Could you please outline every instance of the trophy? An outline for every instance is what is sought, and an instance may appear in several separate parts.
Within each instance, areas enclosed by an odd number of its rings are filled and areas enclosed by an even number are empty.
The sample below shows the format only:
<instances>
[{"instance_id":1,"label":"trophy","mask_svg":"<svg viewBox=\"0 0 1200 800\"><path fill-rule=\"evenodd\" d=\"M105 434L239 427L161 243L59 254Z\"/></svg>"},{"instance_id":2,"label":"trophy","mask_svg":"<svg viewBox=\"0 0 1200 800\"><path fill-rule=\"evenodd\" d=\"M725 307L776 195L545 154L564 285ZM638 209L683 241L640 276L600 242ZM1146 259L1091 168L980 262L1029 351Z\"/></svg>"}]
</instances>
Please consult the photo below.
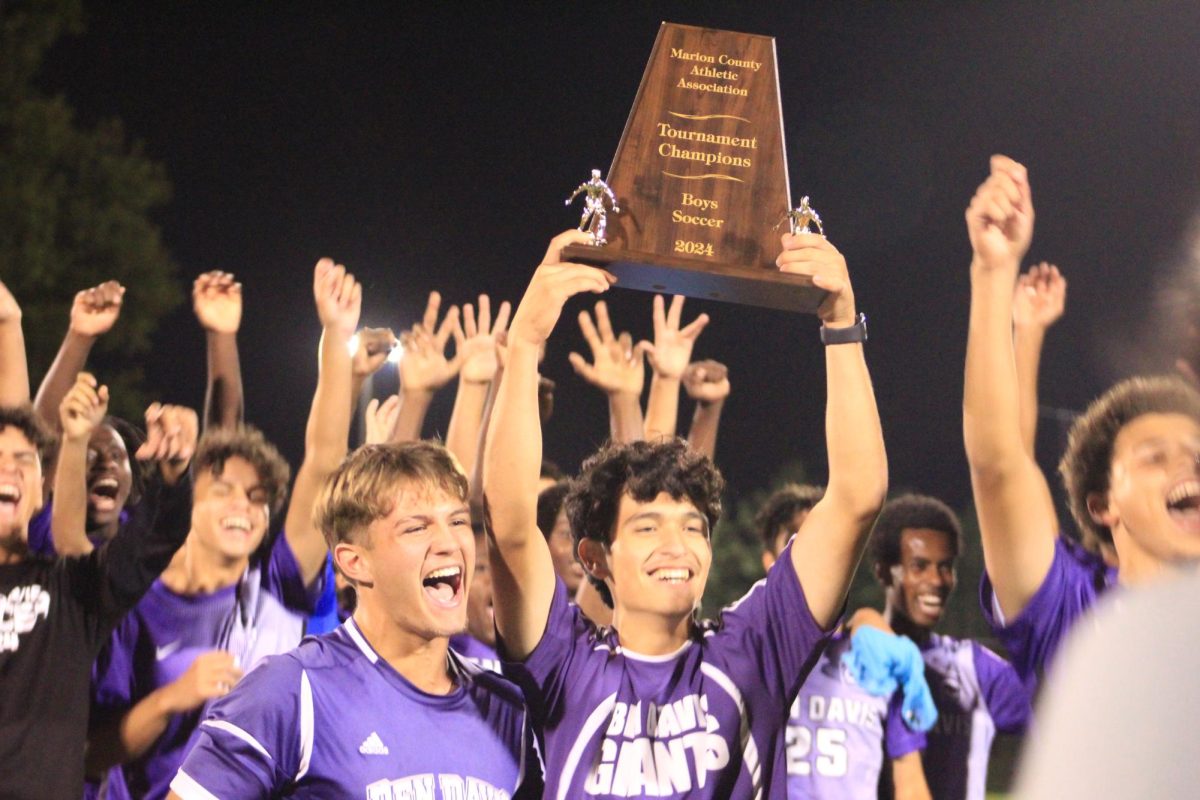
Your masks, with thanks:
<instances>
[{"instance_id":1,"label":"trophy","mask_svg":"<svg viewBox=\"0 0 1200 800\"><path fill-rule=\"evenodd\" d=\"M597 169L567 201L583 194L585 205L579 228L592 232L594 244L565 247L563 258L603 266L617 275L621 287L814 313L826 294L805 276L779 272L774 262L780 250L778 227L786 220L794 233L807 231L810 222L823 234L820 218L804 198L798 208L792 208L785 154L774 38L663 22L606 180Z\"/></svg>"}]
</instances>

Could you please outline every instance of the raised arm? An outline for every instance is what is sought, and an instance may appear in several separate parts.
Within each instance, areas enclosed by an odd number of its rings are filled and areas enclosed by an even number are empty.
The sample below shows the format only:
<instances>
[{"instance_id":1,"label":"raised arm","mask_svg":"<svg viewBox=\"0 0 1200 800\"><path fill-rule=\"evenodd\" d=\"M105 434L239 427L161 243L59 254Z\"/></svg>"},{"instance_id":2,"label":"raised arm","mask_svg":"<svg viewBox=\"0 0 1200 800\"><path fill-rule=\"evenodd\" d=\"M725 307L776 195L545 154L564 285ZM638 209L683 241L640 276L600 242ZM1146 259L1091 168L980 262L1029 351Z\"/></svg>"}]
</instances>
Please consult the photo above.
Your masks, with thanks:
<instances>
[{"instance_id":1,"label":"raised arm","mask_svg":"<svg viewBox=\"0 0 1200 800\"><path fill-rule=\"evenodd\" d=\"M89 354L96 340L111 329L119 317L125 290L117 281L109 281L94 287L77 293L72 304L68 331L52 364L42 382L34 402L35 410L45 423L57 430L60 423L59 410L62 400L74 384L77 376L84 368Z\"/></svg>"},{"instance_id":2,"label":"raised arm","mask_svg":"<svg viewBox=\"0 0 1200 800\"><path fill-rule=\"evenodd\" d=\"M0 281L0 405L10 407L24 405L30 401L30 388L22 324L22 311L15 298L4 284Z\"/></svg>"},{"instance_id":3,"label":"raised arm","mask_svg":"<svg viewBox=\"0 0 1200 800\"><path fill-rule=\"evenodd\" d=\"M1013 343L1018 386L1022 437L1027 451L1031 456L1035 455L1036 430L1038 415L1038 380L1040 360L1046 331L1062 316L1065 306L1067 283L1056 266L1041 262L1018 279L1013 301Z\"/></svg>"},{"instance_id":4,"label":"raised arm","mask_svg":"<svg viewBox=\"0 0 1200 800\"><path fill-rule=\"evenodd\" d=\"M844 343L825 346L827 394L825 427L829 477L824 497L813 507L793 541L791 556L813 617L825 629L835 623L871 528L887 494L887 461L875 398L861 343ZM857 321L856 304L844 256L823 236L811 234L785 234L782 238L784 249L777 262L783 271L812 276L813 284L829 293L817 312L826 330L851 328Z\"/></svg>"},{"instance_id":5,"label":"raised arm","mask_svg":"<svg viewBox=\"0 0 1200 800\"><path fill-rule=\"evenodd\" d=\"M107 387L99 385L95 377L88 373L81 372L61 403L60 414L62 434L54 481L54 501L51 514L51 533L55 551L61 556L84 555L95 549L87 536L87 470L88 444L93 431L101 424L107 411L109 396Z\"/></svg>"},{"instance_id":6,"label":"raised arm","mask_svg":"<svg viewBox=\"0 0 1200 800\"><path fill-rule=\"evenodd\" d=\"M1020 262L1031 242L1035 215L1026 168L1005 156L993 156L990 176L978 189L965 215L972 248L970 312L964 384L964 439L983 544L985 564L1003 615L1011 619L1021 612L1042 583L1052 563L1057 530L1056 515L1047 482L1027 448L1022 434L1020 393L1013 349L1013 296Z\"/></svg>"},{"instance_id":7,"label":"raised arm","mask_svg":"<svg viewBox=\"0 0 1200 800\"><path fill-rule=\"evenodd\" d=\"M324 568L327 552L326 540L312 522L312 509L321 484L339 465L346 454L351 418L351 357L349 346L360 316L362 293L361 286L343 266L325 257L315 266L313 289L318 316L323 329L320 345L319 374L305 433L305 456L295 481L284 527L287 542L297 560L305 585L310 585Z\"/></svg>"},{"instance_id":8,"label":"raised arm","mask_svg":"<svg viewBox=\"0 0 1200 800\"><path fill-rule=\"evenodd\" d=\"M454 406L446 432L446 447L459 461L467 476L474 476L484 412L490 387L500 367L498 343L504 336L511 313L511 304L506 301L502 303L493 324L489 296L479 295L478 316L470 303L463 305L462 325L456 324L453 330L456 352L461 354L462 360Z\"/></svg>"},{"instance_id":9,"label":"raised arm","mask_svg":"<svg viewBox=\"0 0 1200 800\"><path fill-rule=\"evenodd\" d=\"M461 365L461 354L456 353L454 360L446 358L445 350L459 316L458 306L451 306L439 326L437 320L441 300L440 293L431 291L422 321L400 337L404 350L400 363L401 405L393 440L399 442L420 440L425 416L436 391L446 385L458 372Z\"/></svg>"},{"instance_id":10,"label":"raised arm","mask_svg":"<svg viewBox=\"0 0 1200 800\"><path fill-rule=\"evenodd\" d=\"M725 401L731 390L727 366L711 359L690 364L683 376L683 385L689 397L695 401L695 409L687 440L692 448L714 459L720 418Z\"/></svg>"},{"instance_id":11,"label":"raised arm","mask_svg":"<svg viewBox=\"0 0 1200 800\"><path fill-rule=\"evenodd\" d=\"M568 357L573 369L589 383L604 392L608 400L611 438L618 442L639 441L643 435L643 421L640 401L645 379L644 346L634 346L631 335L627 331L615 336L606 304L601 300L595 304L595 323L586 309L580 312L578 319L582 333L591 350L593 361L589 364L579 353L571 352Z\"/></svg>"},{"instance_id":12,"label":"raised arm","mask_svg":"<svg viewBox=\"0 0 1200 800\"><path fill-rule=\"evenodd\" d=\"M676 435L680 385L689 364L696 339L709 321L708 314L702 314L681 330L680 326L684 297L673 296L669 310L665 310L662 295L655 295L653 303L654 342L642 344L652 368L652 378L646 409L644 435L647 440L672 438Z\"/></svg>"},{"instance_id":13,"label":"raised arm","mask_svg":"<svg viewBox=\"0 0 1200 800\"><path fill-rule=\"evenodd\" d=\"M193 310L206 335L207 382L203 418L205 428L234 428L244 420L244 399L239 357L236 338L242 315L242 286L232 274L220 271L210 271L199 276L193 283Z\"/></svg>"},{"instance_id":14,"label":"raised arm","mask_svg":"<svg viewBox=\"0 0 1200 800\"><path fill-rule=\"evenodd\" d=\"M562 247L590 242L589 234L571 230L554 238L518 307L509 332L507 363L487 433L483 470L484 491L491 524L488 531L497 629L508 657L521 661L533 651L544 633L555 586L555 573L549 548L536 523L538 484L542 454L541 428L538 413L538 354L557 322L568 298L581 292L604 293L615 279L603 270L560 261Z\"/></svg>"}]
</instances>

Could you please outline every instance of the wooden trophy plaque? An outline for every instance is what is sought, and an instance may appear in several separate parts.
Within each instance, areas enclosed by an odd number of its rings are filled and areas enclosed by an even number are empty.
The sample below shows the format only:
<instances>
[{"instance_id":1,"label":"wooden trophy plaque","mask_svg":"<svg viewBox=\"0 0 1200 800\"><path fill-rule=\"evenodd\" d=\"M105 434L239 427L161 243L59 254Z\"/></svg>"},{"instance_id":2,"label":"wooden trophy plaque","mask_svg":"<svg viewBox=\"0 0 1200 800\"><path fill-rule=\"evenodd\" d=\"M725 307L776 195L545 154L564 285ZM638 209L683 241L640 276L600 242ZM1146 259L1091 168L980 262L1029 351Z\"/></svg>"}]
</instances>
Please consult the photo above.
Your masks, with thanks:
<instances>
[{"instance_id":1,"label":"wooden trophy plaque","mask_svg":"<svg viewBox=\"0 0 1200 800\"><path fill-rule=\"evenodd\" d=\"M620 287L813 313L826 295L805 276L779 272L775 264L791 201L786 162L774 38L663 22L661 26L607 178L621 211L607 213L607 245L565 248L564 259L604 266L618 276Z\"/></svg>"}]
</instances>

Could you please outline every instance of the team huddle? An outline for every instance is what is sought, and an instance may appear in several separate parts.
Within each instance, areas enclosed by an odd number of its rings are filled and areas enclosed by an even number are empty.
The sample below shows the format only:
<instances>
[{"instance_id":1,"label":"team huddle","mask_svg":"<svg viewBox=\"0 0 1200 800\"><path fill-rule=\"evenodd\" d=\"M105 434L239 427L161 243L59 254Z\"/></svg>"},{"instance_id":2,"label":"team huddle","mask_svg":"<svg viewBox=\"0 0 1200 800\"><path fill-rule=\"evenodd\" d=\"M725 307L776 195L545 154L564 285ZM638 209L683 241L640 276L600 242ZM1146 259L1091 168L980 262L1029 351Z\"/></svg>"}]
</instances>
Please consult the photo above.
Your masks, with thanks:
<instances>
[{"instance_id":1,"label":"team huddle","mask_svg":"<svg viewBox=\"0 0 1200 800\"><path fill-rule=\"evenodd\" d=\"M1024 166L997 155L965 214L973 254L962 425L986 568L979 600L1011 662L976 642L937 632L952 596L964 537L956 513L931 495L888 496L888 460L865 353L866 330L844 257L823 234L784 234L777 265L828 292L818 312L825 355L827 482L790 486L774 494L757 514L765 576L728 608L700 615L725 484L714 460L721 412L731 388L727 366L691 357L708 315L683 324L683 298L653 300L653 342L616 333L603 301L578 319L592 356L569 355L576 373L608 396L611 438L569 479L543 458L542 427L552 411L553 385L539 374L547 344L570 297L608 292L616 278L596 267L561 261L563 247L590 241L578 230L554 238L515 310L486 297L443 312L435 292L420 323L401 335L400 392L366 407L363 446L348 448L358 396L398 343L391 330L359 328L363 288L345 267L323 258L313 270L319 368L297 473L244 417L236 338L242 312L241 284L224 272L197 278L192 301L208 345L208 391L203 412L153 403L138 424L108 415L108 388L85 369L91 345L118 321L124 289L112 282L78 293L60 352L35 395L31 392L17 300L0 284L0 676L0 795L16 798L332 798L487 800L514 798L983 798L990 750L996 732L1022 733L1033 723L1033 701L1065 638L1106 594L1161 581L1200 558L1200 393L1183 377L1131 378L1111 388L1075 422L1060 466L1079 540L1064 535L1047 480L1034 459L1038 365L1045 332L1064 311L1066 279L1045 263L1020 272L1035 227L1032 193ZM457 377L454 411L443 442L421 439L433 393ZM847 592L861 561L884 589L884 608L846 608ZM681 392L696 402L688 436L676 436Z\"/></svg>"}]
</instances>

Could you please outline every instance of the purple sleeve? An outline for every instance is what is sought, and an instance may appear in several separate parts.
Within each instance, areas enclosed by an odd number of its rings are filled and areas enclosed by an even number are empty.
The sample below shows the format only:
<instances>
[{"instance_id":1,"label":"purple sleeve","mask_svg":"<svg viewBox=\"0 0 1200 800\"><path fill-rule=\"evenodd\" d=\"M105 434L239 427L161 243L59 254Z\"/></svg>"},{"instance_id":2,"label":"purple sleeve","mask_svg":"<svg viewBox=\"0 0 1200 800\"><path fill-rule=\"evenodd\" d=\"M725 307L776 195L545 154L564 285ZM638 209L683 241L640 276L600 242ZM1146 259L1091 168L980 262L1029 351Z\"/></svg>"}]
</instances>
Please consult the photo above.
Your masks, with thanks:
<instances>
[{"instance_id":1,"label":"purple sleeve","mask_svg":"<svg viewBox=\"0 0 1200 800\"><path fill-rule=\"evenodd\" d=\"M502 639L498 638L497 645L501 658L506 660L503 671L523 689L532 713L541 720L551 719L561 714L561 705L568 693L567 684L569 678L578 676L572 666L578 654L580 639L594 629L577 608L568 602L565 584L556 576L555 587L544 633L535 648L523 662L508 662Z\"/></svg>"},{"instance_id":2,"label":"purple sleeve","mask_svg":"<svg viewBox=\"0 0 1200 800\"><path fill-rule=\"evenodd\" d=\"M28 548L32 554L53 558L57 556L57 552L54 547L51 532L52 499L30 520L28 531Z\"/></svg>"},{"instance_id":3,"label":"purple sleeve","mask_svg":"<svg viewBox=\"0 0 1200 800\"><path fill-rule=\"evenodd\" d=\"M971 643L976 673L988 711L993 720L997 730L1003 733L1020 733L1024 731L1032 715L1031 694L1018 675L1014 666L990 650L973 641Z\"/></svg>"},{"instance_id":4,"label":"purple sleeve","mask_svg":"<svg viewBox=\"0 0 1200 800\"><path fill-rule=\"evenodd\" d=\"M312 583L308 587L304 584L299 565L288 542L284 530L280 530L270 552L270 556L264 570L264 588L271 594L280 599L287 608L304 615L309 615L314 613L324 591L326 571L322 569Z\"/></svg>"},{"instance_id":5,"label":"purple sleeve","mask_svg":"<svg viewBox=\"0 0 1200 800\"><path fill-rule=\"evenodd\" d=\"M744 686L761 686L786 708L817 661L831 634L822 630L812 615L791 558L791 543L781 553L765 579L758 582L739 600L722 611L718 631L710 636L708 648L723 659L735 681Z\"/></svg>"},{"instance_id":6,"label":"purple sleeve","mask_svg":"<svg viewBox=\"0 0 1200 800\"><path fill-rule=\"evenodd\" d=\"M887 718L885 724L885 751L888 759L896 759L915 751L925 750L926 745L926 737L924 733L910 729L903 719L903 695L902 691L896 691L889 701Z\"/></svg>"},{"instance_id":7,"label":"purple sleeve","mask_svg":"<svg viewBox=\"0 0 1200 800\"><path fill-rule=\"evenodd\" d=\"M307 680L299 663L288 655L269 658L263 665L247 674L231 693L214 704L197 731L197 739L171 784L171 789L183 799L221 797L256 798L277 797L279 791L295 779L301 762L304 730L311 736L313 721L309 718L306 725L301 706L303 694L302 683Z\"/></svg>"},{"instance_id":8,"label":"purple sleeve","mask_svg":"<svg viewBox=\"0 0 1200 800\"><path fill-rule=\"evenodd\" d=\"M1052 564L1042 584L1023 610L1013 620L1001 621L994 604L994 594L988 575L984 574L981 582L980 597L984 617L1012 657L1013 665L1022 681L1031 686L1048 666L1063 639L1081 615L1092 606L1111 578L1106 572L1102 559L1089 553L1079 545L1060 536L1056 543Z\"/></svg>"}]
</instances>

